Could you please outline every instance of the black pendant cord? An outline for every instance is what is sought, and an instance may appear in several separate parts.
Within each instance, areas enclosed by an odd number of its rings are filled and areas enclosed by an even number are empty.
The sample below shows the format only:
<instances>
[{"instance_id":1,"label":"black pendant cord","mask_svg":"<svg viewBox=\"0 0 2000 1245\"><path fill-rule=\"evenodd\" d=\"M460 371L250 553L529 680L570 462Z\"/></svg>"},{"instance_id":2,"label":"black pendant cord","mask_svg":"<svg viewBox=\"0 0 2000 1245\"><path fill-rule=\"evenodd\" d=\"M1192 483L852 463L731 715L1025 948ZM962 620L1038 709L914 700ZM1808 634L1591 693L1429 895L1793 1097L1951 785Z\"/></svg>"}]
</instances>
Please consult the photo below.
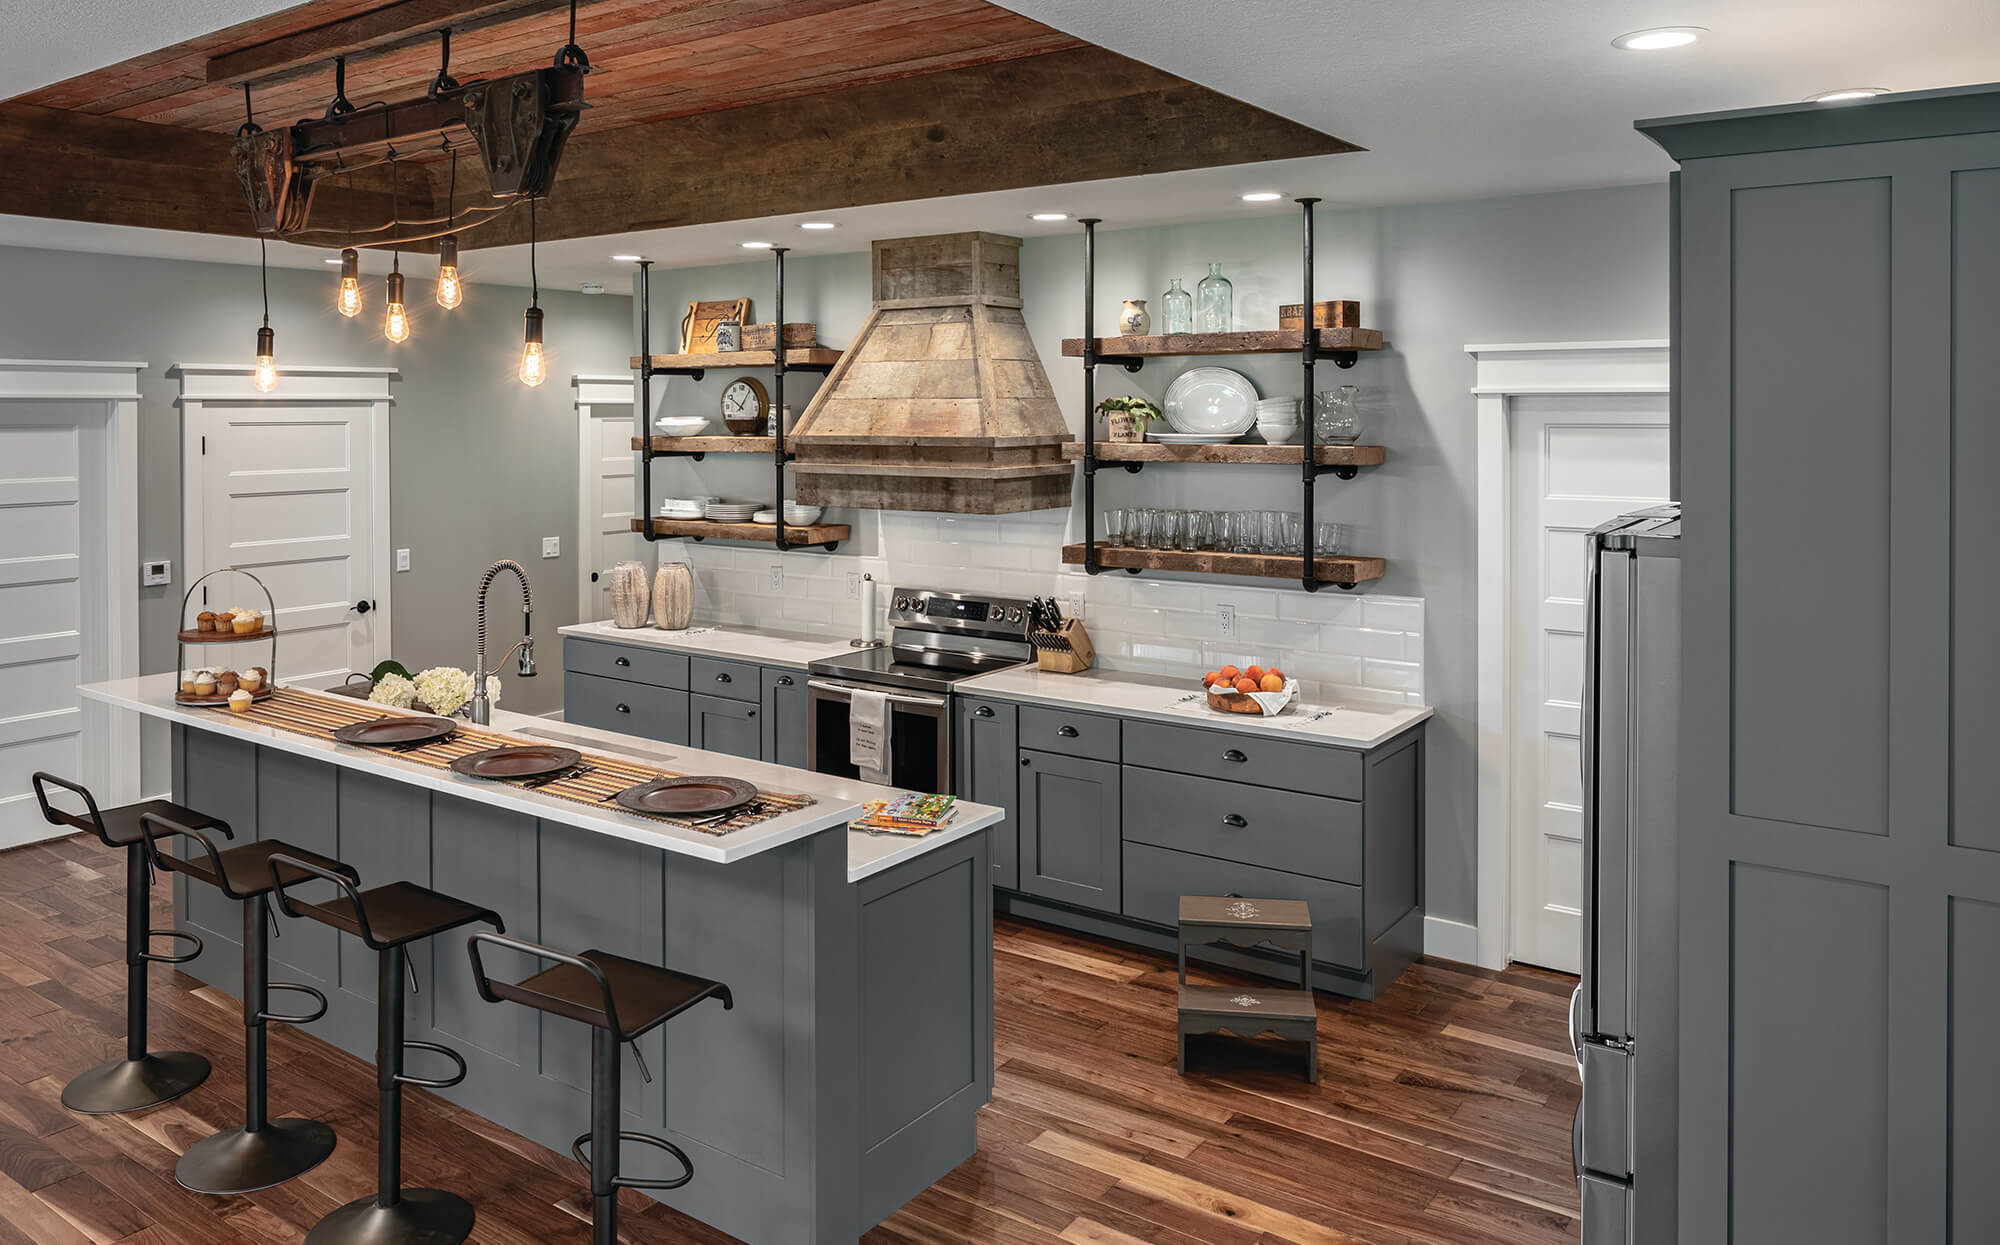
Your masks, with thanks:
<instances>
[{"instance_id":1,"label":"black pendant cord","mask_svg":"<svg viewBox=\"0 0 2000 1245\"><path fill-rule=\"evenodd\" d=\"M262 323L265 328L269 327L268 263L267 246L266 239L260 235L259 239L260 247L260 281L262 293L263 309L263 316Z\"/></svg>"},{"instance_id":2,"label":"black pendant cord","mask_svg":"<svg viewBox=\"0 0 2000 1245\"><path fill-rule=\"evenodd\" d=\"M577 68L585 73L590 72L591 68L588 56L578 44L576 34L578 0L571 0L569 7L569 16L568 39L565 45L557 51L554 61L555 68Z\"/></svg>"},{"instance_id":3,"label":"black pendant cord","mask_svg":"<svg viewBox=\"0 0 2000 1245\"><path fill-rule=\"evenodd\" d=\"M531 308L538 308L538 275L536 259L537 235L536 210L535 200L532 196L529 200L530 217Z\"/></svg>"}]
</instances>

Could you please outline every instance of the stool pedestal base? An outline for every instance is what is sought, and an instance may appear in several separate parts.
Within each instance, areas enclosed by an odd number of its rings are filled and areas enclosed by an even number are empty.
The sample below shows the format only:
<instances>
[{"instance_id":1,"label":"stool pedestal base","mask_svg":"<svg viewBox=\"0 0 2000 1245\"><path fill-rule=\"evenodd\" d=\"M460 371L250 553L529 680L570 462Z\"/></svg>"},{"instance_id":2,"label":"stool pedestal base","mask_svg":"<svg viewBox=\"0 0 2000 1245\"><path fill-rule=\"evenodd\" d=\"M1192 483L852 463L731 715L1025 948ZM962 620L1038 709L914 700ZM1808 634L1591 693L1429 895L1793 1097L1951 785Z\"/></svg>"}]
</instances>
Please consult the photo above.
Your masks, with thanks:
<instances>
[{"instance_id":1,"label":"stool pedestal base","mask_svg":"<svg viewBox=\"0 0 2000 1245\"><path fill-rule=\"evenodd\" d=\"M147 1054L137 1059L122 1059L93 1068L72 1080L63 1092L61 1100L66 1109L84 1114L116 1114L136 1111L166 1103L203 1084L212 1071L209 1061L198 1053L173 1051Z\"/></svg>"},{"instance_id":2,"label":"stool pedestal base","mask_svg":"<svg viewBox=\"0 0 2000 1245\"><path fill-rule=\"evenodd\" d=\"M345 1205L322 1219L305 1237L306 1245L458 1245L469 1237L475 1221L474 1208L455 1194L431 1189L402 1189L394 1206L382 1207L374 1196Z\"/></svg>"},{"instance_id":3,"label":"stool pedestal base","mask_svg":"<svg viewBox=\"0 0 2000 1245\"><path fill-rule=\"evenodd\" d=\"M257 1131L235 1129L208 1137L187 1150L176 1167L177 1182L192 1191L220 1195L248 1193L281 1184L317 1166L331 1154L337 1143L332 1129L320 1121L296 1118L272 1119Z\"/></svg>"}]
</instances>

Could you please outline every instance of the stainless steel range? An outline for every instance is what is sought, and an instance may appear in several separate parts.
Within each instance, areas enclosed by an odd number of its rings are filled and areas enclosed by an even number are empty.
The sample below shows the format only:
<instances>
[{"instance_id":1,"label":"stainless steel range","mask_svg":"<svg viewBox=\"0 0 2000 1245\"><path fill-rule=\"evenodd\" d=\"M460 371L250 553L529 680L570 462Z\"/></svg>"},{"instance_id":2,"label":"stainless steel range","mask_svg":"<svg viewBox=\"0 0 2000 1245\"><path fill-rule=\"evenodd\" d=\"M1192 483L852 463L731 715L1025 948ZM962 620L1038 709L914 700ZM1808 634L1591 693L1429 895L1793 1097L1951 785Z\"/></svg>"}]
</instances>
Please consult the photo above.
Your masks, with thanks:
<instances>
[{"instance_id":1,"label":"stainless steel range","mask_svg":"<svg viewBox=\"0 0 2000 1245\"><path fill-rule=\"evenodd\" d=\"M1024 599L901 588L890 595L890 644L809 663L808 765L816 773L881 780L918 791L951 792L952 778L950 696L960 681L1034 661L1035 653L1027 638L1035 605ZM854 761L850 746L854 735L852 709L856 692L886 696L887 767L884 771L865 773Z\"/></svg>"}]
</instances>

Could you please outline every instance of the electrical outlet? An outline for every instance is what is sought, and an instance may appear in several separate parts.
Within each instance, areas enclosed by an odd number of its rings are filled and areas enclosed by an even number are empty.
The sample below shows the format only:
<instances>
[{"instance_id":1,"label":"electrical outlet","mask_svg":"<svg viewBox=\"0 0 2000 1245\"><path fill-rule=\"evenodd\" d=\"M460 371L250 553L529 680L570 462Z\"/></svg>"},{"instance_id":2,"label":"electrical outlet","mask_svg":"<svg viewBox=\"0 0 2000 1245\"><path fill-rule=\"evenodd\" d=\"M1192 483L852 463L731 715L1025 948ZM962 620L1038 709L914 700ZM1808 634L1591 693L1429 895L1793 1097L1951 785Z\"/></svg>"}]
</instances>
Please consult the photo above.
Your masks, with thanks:
<instances>
[{"instance_id":1,"label":"electrical outlet","mask_svg":"<svg viewBox=\"0 0 2000 1245\"><path fill-rule=\"evenodd\" d=\"M411 569L411 550L404 548L395 551L395 570L399 573L408 573Z\"/></svg>"},{"instance_id":2,"label":"electrical outlet","mask_svg":"<svg viewBox=\"0 0 2000 1245\"><path fill-rule=\"evenodd\" d=\"M1085 616L1086 604L1085 594L1081 589L1071 591L1068 595L1068 616L1080 619Z\"/></svg>"},{"instance_id":3,"label":"electrical outlet","mask_svg":"<svg viewBox=\"0 0 2000 1245\"><path fill-rule=\"evenodd\" d=\"M845 599L851 601L859 601L860 597L859 583L862 581L859 573L851 572L845 575Z\"/></svg>"},{"instance_id":4,"label":"electrical outlet","mask_svg":"<svg viewBox=\"0 0 2000 1245\"><path fill-rule=\"evenodd\" d=\"M142 564L142 586L162 586L172 584L172 564L170 560L148 560Z\"/></svg>"},{"instance_id":5,"label":"electrical outlet","mask_svg":"<svg viewBox=\"0 0 2000 1245\"><path fill-rule=\"evenodd\" d=\"M769 571L770 588L773 593L782 593L784 586L784 571L782 565L774 562Z\"/></svg>"},{"instance_id":6,"label":"electrical outlet","mask_svg":"<svg viewBox=\"0 0 2000 1245\"><path fill-rule=\"evenodd\" d=\"M553 559L561 556L561 540L559 536L543 537L542 546L542 558L547 559Z\"/></svg>"},{"instance_id":7,"label":"electrical outlet","mask_svg":"<svg viewBox=\"0 0 2000 1245\"><path fill-rule=\"evenodd\" d=\"M1219 635L1226 637L1233 637L1236 633L1236 615L1235 606L1228 604L1217 605L1216 613Z\"/></svg>"}]
</instances>

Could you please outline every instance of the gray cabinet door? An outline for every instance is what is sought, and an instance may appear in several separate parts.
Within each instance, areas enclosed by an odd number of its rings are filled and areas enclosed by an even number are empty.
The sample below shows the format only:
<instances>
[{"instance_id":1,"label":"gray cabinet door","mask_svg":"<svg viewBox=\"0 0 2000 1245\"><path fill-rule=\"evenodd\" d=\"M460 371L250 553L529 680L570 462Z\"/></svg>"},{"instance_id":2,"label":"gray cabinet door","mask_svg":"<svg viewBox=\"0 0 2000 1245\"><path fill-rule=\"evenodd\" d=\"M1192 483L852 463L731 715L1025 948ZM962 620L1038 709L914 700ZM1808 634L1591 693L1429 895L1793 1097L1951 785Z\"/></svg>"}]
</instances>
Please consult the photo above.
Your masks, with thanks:
<instances>
[{"instance_id":1,"label":"gray cabinet door","mask_svg":"<svg viewBox=\"0 0 2000 1245\"><path fill-rule=\"evenodd\" d=\"M2000 685L1990 625L2000 592L1989 536L2000 519L2000 424L2000 135L1990 131L1996 95L1987 90L1830 117L1825 111L1666 127L1661 140L1684 156L1733 142L1736 152L1685 160L1680 185L1681 492L1685 510L1680 895L1680 1240L1851 1242L2000 1240L2000 1128L1993 1043L2000 1034L2000 833L1991 703Z\"/></svg>"},{"instance_id":2,"label":"gray cabinet door","mask_svg":"<svg viewBox=\"0 0 2000 1245\"><path fill-rule=\"evenodd\" d=\"M564 720L580 725L682 745L689 744L688 693L637 682L607 678L571 671L566 675L564 690Z\"/></svg>"},{"instance_id":3,"label":"gray cabinet door","mask_svg":"<svg viewBox=\"0 0 2000 1245\"><path fill-rule=\"evenodd\" d=\"M807 768L807 728L808 712L805 675L801 672L767 667L762 670L761 683L762 730L762 760L802 770Z\"/></svg>"},{"instance_id":4,"label":"gray cabinet door","mask_svg":"<svg viewBox=\"0 0 2000 1245\"><path fill-rule=\"evenodd\" d=\"M1121 911L1121 786L1119 765L1112 762L1022 750L1018 766L1020 821L1020 889L1028 893L1110 913Z\"/></svg>"},{"instance_id":5,"label":"gray cabinet door","mask_svg":"<svg viewBox=\"0 0 2000 1245\"><path fill-rule=\"evenodd\" d=\"M760 759L763 746L761 715L758 703L694 694L689 699L690 744L695 748L755 760Z\"/></svg>"},{"instance_id":6,"label":"gray cabinet door","mask_svg":"<svg viewBox=\"0 0 2000 1245\"><path fill-rule=\"evenodd\" d=\"M957 701L954 749L954 793L965 799L1006 809L1006 821L989 831L994 884L1015 890L1020 887L1019 844L1019 774L1017 710L1012 704L963 697Z\"/></svg>"}]
</instances>

